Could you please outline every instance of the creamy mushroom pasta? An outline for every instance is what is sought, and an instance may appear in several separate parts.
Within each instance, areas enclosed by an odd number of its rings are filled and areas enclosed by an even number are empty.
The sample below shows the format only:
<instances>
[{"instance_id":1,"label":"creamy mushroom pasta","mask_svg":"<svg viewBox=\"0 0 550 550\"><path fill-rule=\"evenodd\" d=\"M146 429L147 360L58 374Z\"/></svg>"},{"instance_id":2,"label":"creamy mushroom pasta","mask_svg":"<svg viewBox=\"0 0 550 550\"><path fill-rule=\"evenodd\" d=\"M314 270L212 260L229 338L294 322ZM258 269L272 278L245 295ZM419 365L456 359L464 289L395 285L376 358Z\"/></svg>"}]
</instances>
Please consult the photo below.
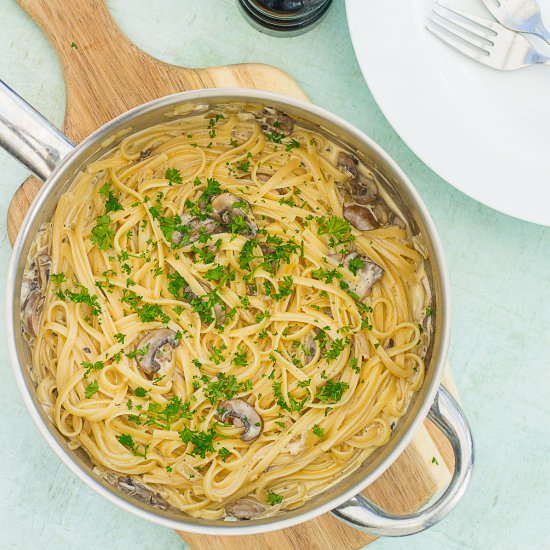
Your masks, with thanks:
<instances>
[{"instance_id":1,"label":"creamy mushroom pasta","mask_svg":"<svg viewBox=\"0 0 550 550\"><path fill-rule=\"evenodd\" d=\"M377 448L384 445L424 378L424 354L429 342L431 307L425 279L423 251L379 180L355 156L324 136L279 112L243 104L196 112L127 136L110 154L88 165L60 200L51 223L42 227L29 258L22 291L22 323L33 352L33 373L39 397L54 423L73 449L81 448L89 455L99 474L129 494L159 508L172 507L195 517L250 519L295 508L352 472Z\"/></svg>"}]
</instances>

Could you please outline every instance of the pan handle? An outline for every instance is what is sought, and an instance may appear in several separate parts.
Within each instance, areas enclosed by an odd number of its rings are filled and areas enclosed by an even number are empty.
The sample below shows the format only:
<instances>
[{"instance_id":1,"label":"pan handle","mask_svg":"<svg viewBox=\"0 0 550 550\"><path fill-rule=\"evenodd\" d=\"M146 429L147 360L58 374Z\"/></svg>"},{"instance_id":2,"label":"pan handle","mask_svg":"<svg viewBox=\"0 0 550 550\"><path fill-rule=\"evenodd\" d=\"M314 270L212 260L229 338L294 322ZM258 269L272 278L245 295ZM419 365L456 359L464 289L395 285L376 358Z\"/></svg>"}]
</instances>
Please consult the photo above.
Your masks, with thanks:
<instances>
[{"instance_id":1,"label":"pan handle","mask_svg":"<svg viewBox=\"0 0 550 550\"><path fill-rule=\"evenodd\" d=\"M30 169L36 176L45 181L63 157L70 153L75 146L70 140L0 79L0 146Z\"/></svg>"},{"instance_id":2,"label":"pan handle","mask_svg":"<svg viewBox=\"0 0 550 550\"><path fill-rule=\"evenodd\" d=\"M426 508L414 514L406 516L398 516L386 512L360 494L334 509L332 513L340 520L360 530L379 536L404 536L420 532L430 527L441 520L453 509L463 496L470 482L473 467L474 453L473 442L469 426L461 408L445 388L441 386L427 416L445 435L453 447L455 463L455 470L449 485L443 494L432 504Z\"/></svg>"}]
</instances>

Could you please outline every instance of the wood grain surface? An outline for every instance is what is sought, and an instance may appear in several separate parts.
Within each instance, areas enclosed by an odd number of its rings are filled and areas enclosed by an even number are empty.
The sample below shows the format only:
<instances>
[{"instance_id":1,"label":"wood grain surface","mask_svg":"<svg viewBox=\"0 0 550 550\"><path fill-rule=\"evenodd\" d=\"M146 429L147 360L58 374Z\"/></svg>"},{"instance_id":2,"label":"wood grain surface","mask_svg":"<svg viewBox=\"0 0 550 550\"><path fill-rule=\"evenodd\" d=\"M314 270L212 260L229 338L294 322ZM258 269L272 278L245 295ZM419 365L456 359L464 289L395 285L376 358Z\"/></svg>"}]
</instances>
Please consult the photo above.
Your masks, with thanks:
<instances>
[{"instance_id":1,"label":"wood grain surface","mask_svg":"<svg viewBox=\"0 0 550 550\"><path fill-rule=\"evenodd\" d=\"M138 48L126 38L112 19L102 0L17 0L23 9L33 18L48 37L58 54L64 71L67 100L63 130L73 141L78 142L115 116L147 101L173 93L189 90L214 87L244 87L271 90L307 100L304 93L290 76L275 67L261 64L242 64L201 69L177 67L153 58ZM452 452L446 438L427 420L398 460L362 494L391 512L403 514L414 512L424 505L449 482L453 468ZM267 534L241 537L216 537L179 533L193 550L267 550L303 549L308 550L351 550L360 548L375 540L373 536L360 532L325 514L319 518L291 528ZM25 215L41 184L36 178L30 177L16 192L8 210L8 233L12 244ZM448 365L443 381L453 394L457 394ZM432 463L434 456L439 464Z\"/></svg>"}]
</instances>

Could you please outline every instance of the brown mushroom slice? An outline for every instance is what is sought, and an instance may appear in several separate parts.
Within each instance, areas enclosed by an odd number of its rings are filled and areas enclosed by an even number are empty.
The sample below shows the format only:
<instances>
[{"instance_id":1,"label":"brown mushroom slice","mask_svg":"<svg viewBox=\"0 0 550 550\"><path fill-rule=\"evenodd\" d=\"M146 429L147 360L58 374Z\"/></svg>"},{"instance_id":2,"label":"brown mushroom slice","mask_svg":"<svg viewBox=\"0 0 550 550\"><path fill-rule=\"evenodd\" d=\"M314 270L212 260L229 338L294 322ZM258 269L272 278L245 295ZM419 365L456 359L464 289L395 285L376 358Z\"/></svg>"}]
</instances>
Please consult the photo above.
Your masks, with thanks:
<instances>
[{"instance_id":1,"label":"brown mushroom slice","mask_svg":"<svg viewBox=\"0 0 550 550\"><path fill-rule=\"evenodd\" d=\"M356 157L349 153L344 151L339 151L337 158L337 168L351 176L355 176L358 174L358 170L357 166L359 161Z\"/></svg>"},{"instance_id":2,"label":"brown mushroom slice","mask_svg":"<svg viewBox=\"0 0 550 550\"><path fill-rule=\"evenodd\" d=\"M36 265L37 265L40 288L45 291L49 279L51 270L52 260L50 256L46 254L41 254L36 257Z\"/></svg>"},{"instance_id":3,"label":"brown mushroom slice","mask_svg":"<svg viewBox=\"0 0 550 550\"><path fill-rule=\"evenodd\" d=\"M285 134L286 136L292 133L294 129L294 119L284 113L282 113L275 109L270 107L265 107L262 113L265 118L265 124L261 125L263 129L269 131L274 131Z\"/></svg>"},{"instance_id":4,"label":"brown mushroom slice","mask_svg":"<svg viewBox=\"0 0 550 550\"><path fill-rule=\"evenodd\" d=\"M317 344L314 336L312 332L308 332L304 340L304 347L306 351L305 360L306 365L310 363L315 357L317 349Z\"/></svg>"},{"instance_id":5,"label":"brown mushroom slice","mask_svg":"<svg viewBox=\"0 0 550 550\"><path fill-rule=\"evenodd\" d=\"M22 312L22 317L23 325L26 331L30 336L35 337L38 335L39 325L45 301L45 293L40 289L34 289L29 295Z\"/></svg>"},{"instance_id":6,"label":"brown mushroom slice","mask_svg":"<svg viewBox=\"0 0 550 550\"><path fill-rule=\"evenodd\" d=\"M129 496L130 496L144 503L163 510L167 510L170 506L163 497L158 493L139 484L131 476L119 476L117 482L119 489Z\"/></svg>"},{"instance_id":7,"label":"brown mushroom slice","mask_svg":"<svg viewBox=\"0 0 550 550\"><path fill-rule=\"evenodd\" d=\"M379 225L376 219L367 207L352 203L353 204L345 204L343 208L343 216L352 226L361 231L366 231L376 229Z\"/></svg>"},{"instance_id":8,"label":"brown mushroom slice","mask_svg":"<svg viewBox=\"0 0 550 550\"><path fill-rule=\"evenodd\" d=\"M189 232L174 231L171 240L176 244L190 244L196 242L203 235L212 235L224 232L224 229L217 220L210 218L203 220L187 215L182 215L181 220L182 224L190 228Z\"/></svg>"},{"instance_id":9,"label":"brown mushroom slice","mask_svg":"<svg viewBox=\"0 0 550 550\"><path fill-rule=\"evenodd\" d=\"M222 422L229 421L235 426L244 428L242 433L240 439L246 442L252 442L259 438L263 431L263 420L256 410L249 403L242 399L236 398L223 401L218 408L219 417Z\"/></svg>"},{"instance_id":10,"label":"brown mushroom slice","mask_svg":"<svg viewBox=\"0 0 550 550\"><path fill-rule=\"evenodd\" d=\"M225 320L226 311L224 305L220 303L216 303L212 308L216 324L220 326L224 324ZM192 298L197 299L202 297L193 292L190 286L184 288L184 292ZM203 289L208 293L211 291L210 287L204 283L200 283Z\"/></svg>"},{"instance_id":11,"label":"brown mushroom slice","mask_svg":"<svg viewBox=\"0 0 550 550\"><path fill-rule=\"evenodd\" d=\"M137 345L137 349L148 349L142 357L138 357L137 360L141 368L145 373L150 375L159 371L162 367L170 362L172 358L172 351L169 347L174 348L178 347L178 342L175 338L176 334L173 330L166 328L161 328L151 332L142 339Z\"/></svg>"},{"instance_id":12,"label":"brown mushroom slice","mask_svg":"<svg viewBox=\"0 0 550 550\"><path fill-rule=\"evenodd\" d=\"M345 256L342 261L342 262L347 268L351 259L358 258L363 261L364 266L356 270L356 276L358 281L353 283L349 283L349 288L362 300L368 295L373 285L382 278L385 272L383 268L368 258L360 255L356 252L352 252Z\"/></svg>"},{"instance_id":13,"label":"brown mushroom slice","mask_svg":"<svg viewBox=\"0 0 550 550\"><path fill-rule=\"evenodd\" d=\"M241 233L245 236L250 238L255 236L258 231L258 227L253 218L253 216L244 210L250 211L250 207L247 202L231 193L227 192L217 196L212 200L211 205L221 222L225 227L229 228L235 219L241 218L244 222L249 230L245 233ZM245 209L240 205L248 205Z\"/></svg>"},{"instance_id":14,"label":"brown mushroom slice","mask_svg":"<svg viewBox=\"0 0 550 550\"><path fill-rule=\"evenodd\" d=\"M140 151L139 158L140 161L147 159L151 154L152 152L152 148L147 148L147 149Z\"/></svg>"},{"instance_id":15,"label":"brown mushroom slice","mask_svg":"<svg viewBox=\"0 0 550 550\"><path fill-rule=\"evenodd\" d=\"M265 512L265 507L253 498L248 497L244 497L229 503L225 507L226 513L238 519L247 520L253 519L258 517Z\"/></svg>"}]
</instances>

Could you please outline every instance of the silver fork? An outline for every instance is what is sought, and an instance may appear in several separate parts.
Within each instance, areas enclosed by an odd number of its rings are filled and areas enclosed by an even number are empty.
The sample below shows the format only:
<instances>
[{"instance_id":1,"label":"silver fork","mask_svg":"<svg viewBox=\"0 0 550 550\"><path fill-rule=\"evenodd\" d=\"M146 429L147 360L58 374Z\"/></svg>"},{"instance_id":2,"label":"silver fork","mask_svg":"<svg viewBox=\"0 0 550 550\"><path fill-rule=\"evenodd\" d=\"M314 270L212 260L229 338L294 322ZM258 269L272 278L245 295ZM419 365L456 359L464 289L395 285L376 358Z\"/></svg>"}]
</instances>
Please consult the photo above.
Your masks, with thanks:
<instances>
[{"instance_id":1,"label":"silver fork","mask_svg":"<svg viewBox=\"0 0 550 550\"><path fill-rule=\"evenodd\" d=\"M481 63L500 70L511 70L518 69L535 64L543 64L550 65L550 58L543 55L534 48L525 37L507 28L502 25L442 4L436 1L427 25L427 30L452 47L469 57Z\"/></svg>"},{"instance_id":2,"label":"silver fork","mask_svg":"<svg viewBox=\"0 0 550 550\"><path fill-rule=\"evenodd\" d=\"M550 43L550 33L544 25L542 20L539 6L536 0L481 0L494 17L502 24L512 30L537 35Z\"/></svg>"}]
</instances>

